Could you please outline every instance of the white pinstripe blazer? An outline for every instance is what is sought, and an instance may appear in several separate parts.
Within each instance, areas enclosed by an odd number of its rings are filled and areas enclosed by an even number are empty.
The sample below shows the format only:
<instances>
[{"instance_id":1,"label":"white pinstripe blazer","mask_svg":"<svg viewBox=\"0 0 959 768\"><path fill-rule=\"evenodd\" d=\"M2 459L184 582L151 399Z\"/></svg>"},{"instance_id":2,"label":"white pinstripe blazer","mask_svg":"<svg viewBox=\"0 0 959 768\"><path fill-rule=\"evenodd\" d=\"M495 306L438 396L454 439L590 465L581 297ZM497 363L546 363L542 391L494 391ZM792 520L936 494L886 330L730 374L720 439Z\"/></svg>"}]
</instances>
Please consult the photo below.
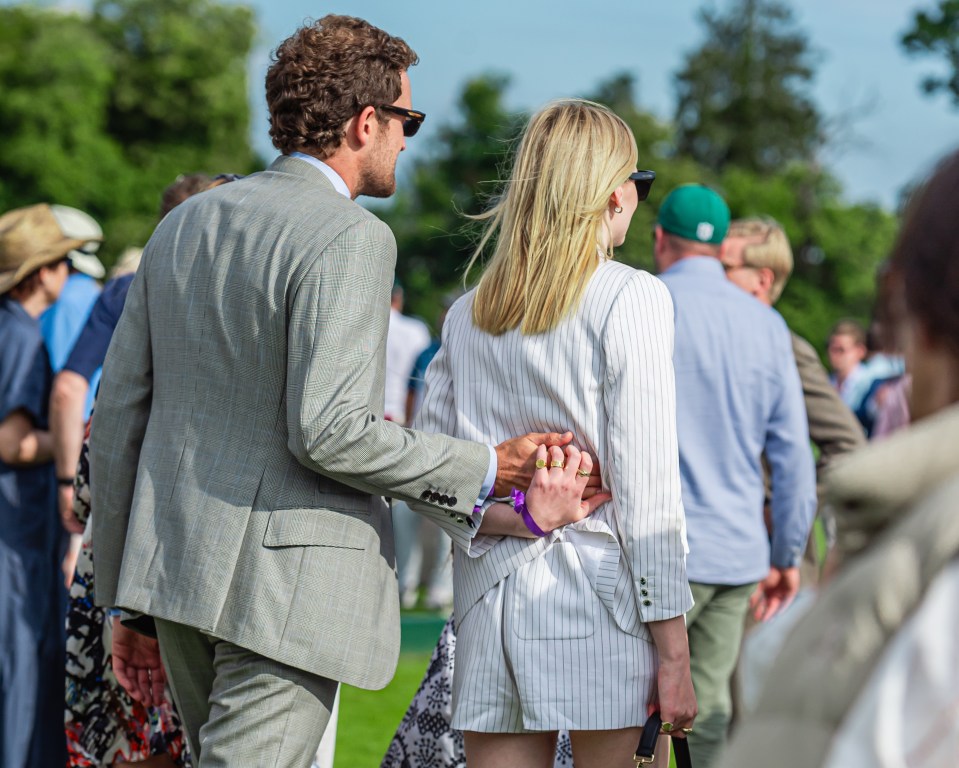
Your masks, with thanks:
<instances>
[{"instance_id":1,"label":"white pinstripe blazer","mask_svg":"<svg viewBox=\"0 0 959 768\"><path fill-rule=\"evenodd\" d=\"M454 556L455 613L462 617L487 590L563 536L577 547L593 587L624 631L648 637L645 622L683 615L692 605L685 564L686 540L679 471L672 357L674 330L673 302L665 286L657 278L615 262L603 261L591 279L578 309L548 333L525 336L517 329L495 337L475 328L471 320L474 290L453 305L444 324L442 346L427 372L425 402L417 418L419 428L492 444L529 431L574 431L574 443L600 460L605 484L614 497L589 518L539 540L477 535L467 552L457 549Z\"/></svg>"}]
</instances>

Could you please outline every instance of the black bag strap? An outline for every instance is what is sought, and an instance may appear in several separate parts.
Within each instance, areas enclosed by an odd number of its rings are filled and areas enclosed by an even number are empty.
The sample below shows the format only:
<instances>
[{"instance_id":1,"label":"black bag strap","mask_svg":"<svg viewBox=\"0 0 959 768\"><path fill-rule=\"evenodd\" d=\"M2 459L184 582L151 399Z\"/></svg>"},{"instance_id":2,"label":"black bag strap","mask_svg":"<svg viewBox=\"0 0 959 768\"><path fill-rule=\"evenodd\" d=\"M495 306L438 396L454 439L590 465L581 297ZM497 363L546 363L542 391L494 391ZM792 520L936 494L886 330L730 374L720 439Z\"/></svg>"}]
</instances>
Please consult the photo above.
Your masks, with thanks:
<instances>
[{"instance_id":1,"label":"black bag strap","mask_svg":"<svg viewBox=\"0 0 959 768\"><path fill-rule=\"evenodd\" d=\"M656 744L662 728L662 720L658 710L650 715L645 724L633 759L636 767L653 763ZM688 744L686 738L676 738L671 740L676 760L677 768L692 768Z\"/></svg>"}]
</instances>

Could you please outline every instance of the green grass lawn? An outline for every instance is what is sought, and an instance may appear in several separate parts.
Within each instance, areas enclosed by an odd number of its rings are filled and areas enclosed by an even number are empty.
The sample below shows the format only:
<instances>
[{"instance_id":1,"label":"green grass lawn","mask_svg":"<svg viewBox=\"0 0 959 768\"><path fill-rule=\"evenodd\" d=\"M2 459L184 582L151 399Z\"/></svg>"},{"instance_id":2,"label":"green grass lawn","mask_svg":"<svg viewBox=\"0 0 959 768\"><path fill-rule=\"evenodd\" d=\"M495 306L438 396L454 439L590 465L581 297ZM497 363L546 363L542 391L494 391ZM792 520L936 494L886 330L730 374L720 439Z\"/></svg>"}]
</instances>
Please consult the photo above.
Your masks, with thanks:
<instances>
[{"instance_id":1,"label":"green grass lawn","mask_svg":"<svg viewBox=\"0 0 959 768\"><path fill-rule=\"evenodd\" d=\"M374 768L379 766L394 733L425 673L431 651L405 652L401 654L396 674L391 683L383 691L368 691L346 686L342 687L335 757L335 768Z\"/></svg>"},{"instance_id":2,"label":"green grass lawn","mask_svg":"<svg viewBox=\"0 0 959 768\"><path fill-rule=\"evenodd\" d=\"M447 617L437 613L422 611L403 611L401 619L401 653L396 673L390 684L382 691L368 691L346 686L342 686L334 768L375 768L379 766L393 735L426 671L430 657Z\"/></svg>"}]
</instances>

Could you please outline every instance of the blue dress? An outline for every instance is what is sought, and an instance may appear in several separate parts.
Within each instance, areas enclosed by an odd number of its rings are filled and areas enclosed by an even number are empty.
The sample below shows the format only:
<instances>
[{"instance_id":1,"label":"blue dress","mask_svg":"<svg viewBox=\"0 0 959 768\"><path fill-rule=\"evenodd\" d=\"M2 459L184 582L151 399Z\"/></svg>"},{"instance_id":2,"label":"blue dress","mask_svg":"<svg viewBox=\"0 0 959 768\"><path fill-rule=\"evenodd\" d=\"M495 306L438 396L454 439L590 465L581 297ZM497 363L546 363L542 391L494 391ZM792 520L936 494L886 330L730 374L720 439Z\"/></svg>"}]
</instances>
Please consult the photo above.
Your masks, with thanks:
<instances>
[{"instance_id":1,"label":"blue dress","mask_svg":"<svg viewBox=\"0 0 959 768\"><path fill-rule=\"evenodd\" d=\"M62 708L64 684L64 622L66 593L59 568L67 538L59 520L53 463L19 467L0 462L0 674L0 763L6 768L61 768L66 763ZM16 410L25 413L38 428L46 429L52 372L38 322L7 294L0 297L0 422Z\"/></svg>"}]
</instances>

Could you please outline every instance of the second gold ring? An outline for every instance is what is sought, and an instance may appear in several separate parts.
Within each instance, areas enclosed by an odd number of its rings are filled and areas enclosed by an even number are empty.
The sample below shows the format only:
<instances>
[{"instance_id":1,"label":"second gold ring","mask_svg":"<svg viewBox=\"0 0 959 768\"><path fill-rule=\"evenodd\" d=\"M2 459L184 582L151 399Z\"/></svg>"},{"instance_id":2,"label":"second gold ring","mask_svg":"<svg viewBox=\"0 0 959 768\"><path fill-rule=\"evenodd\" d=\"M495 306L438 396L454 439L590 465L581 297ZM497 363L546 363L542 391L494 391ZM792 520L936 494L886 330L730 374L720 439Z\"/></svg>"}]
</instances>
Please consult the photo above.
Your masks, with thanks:
<instances>
[{"instance_id":1,"label":"second gold ring","mask_svg":"<svg viewBox=\"0 0 959 768\"><path fill-rule=\"evenodd\" d=\"M552 468L564 468L565 464L563 461L559 461L555 460L551 461L549 466Z\"/></svg>"}]
</instances>

